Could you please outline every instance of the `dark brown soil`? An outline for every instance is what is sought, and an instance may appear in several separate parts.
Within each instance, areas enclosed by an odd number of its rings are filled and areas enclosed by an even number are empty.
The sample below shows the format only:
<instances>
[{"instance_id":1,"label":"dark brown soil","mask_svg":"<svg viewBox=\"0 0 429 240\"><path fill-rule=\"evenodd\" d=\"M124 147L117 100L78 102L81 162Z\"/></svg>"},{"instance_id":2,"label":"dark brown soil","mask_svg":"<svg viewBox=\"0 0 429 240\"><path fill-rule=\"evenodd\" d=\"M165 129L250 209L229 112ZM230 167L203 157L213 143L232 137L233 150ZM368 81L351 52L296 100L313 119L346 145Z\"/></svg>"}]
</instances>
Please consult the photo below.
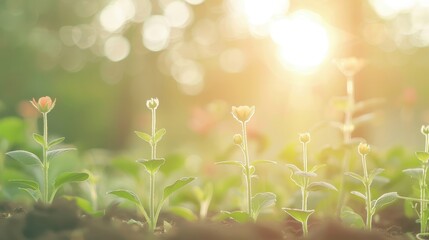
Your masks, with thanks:
<instances>
[{"instance_id":1,"label":"dark brown soil","mask_svg":"<svg viewBox=\"0 0 429 240\"><path fill-rule=\"evenodd\" d=\"M177 221L172 229L167 233L158 233L154 235L146 231L138 225L130 225L122 220L138 219L138 215L134 212L130 212L116 207L109 208L103 217L95 217L85 214L72 202L64 200L59 200L48 206L37 204L27 211L23 207L10 203L0 203L0 240L135 240L140 239L159 240L282 240L286 239L297 240L302 239L301 226L295 221L289 219L282 223L255 223L241 224L229 221L224 223L210 222L197 222L192 223ZM319 221L310 222L310 235L306 240L408 240L400 231L380 231L375 230L371 232L348 228L335 221Z\"/></svg>"}]
</instances>

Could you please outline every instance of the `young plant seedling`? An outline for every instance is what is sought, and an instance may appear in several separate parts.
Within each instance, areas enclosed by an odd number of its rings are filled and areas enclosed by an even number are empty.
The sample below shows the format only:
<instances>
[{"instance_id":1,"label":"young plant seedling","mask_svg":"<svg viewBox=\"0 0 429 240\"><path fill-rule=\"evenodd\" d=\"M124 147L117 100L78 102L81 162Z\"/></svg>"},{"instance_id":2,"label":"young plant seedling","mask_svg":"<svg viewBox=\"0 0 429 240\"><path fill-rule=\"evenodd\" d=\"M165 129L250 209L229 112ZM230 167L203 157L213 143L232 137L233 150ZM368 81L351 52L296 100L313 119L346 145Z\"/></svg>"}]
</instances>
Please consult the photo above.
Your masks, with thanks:
<instances>
[{"instance_id":1,"label":"young plant seedling","mask_svg":"<svg viewBox=\"0 0 429 240\"><path fill-rule=\"evenodd\" d=\"M423 151L419 151L415 153L417 158L421 163L421 167L419 168L406 169L402 171L411 177L418 179L419 183L420 197L419 199L415 199L419 204L419 209L420 210L416 211L419 218L418 222L420 222L420 233L416 234L418 239L427 239L429 236L428 227L429 213L428 204L429 206L429 201L427 197L427 178L429 163L428 164L429 156L429 125L427 126L422 126L421 132L425 137L425 149L423 153ZM417 209L416 204L412 208Z\"/></svg>"},{"instance_id":2,"label":"young plant seedling","mask_svg":"<svg viewBox=\"0 0 429 240\"><path fill-rule=\"evenodd\" d=\"M316 171L324 165L316 165L310 170L308 170L308 151L307 146L311 139L309 133L300 134L299 139L302 145L303 161L303 170L293 164L286 165L291 169L290 179L300 188L302 200L301 201L301 209L285 208L281 208L293 218L301 223L304 237L308 236L308 220L311 214L315 213L315 210L308 210L308 199L310 191L316 191L325 189L338 191L333 185L326 182L311 182L310 179L317 176Z\"/></svg>"},{"instance_id":3,"label":"young plant seedling","mask_svg":"<svg viewBox=\"0 0 429 240\"><path fill-rule=\"evenodd\" d=\"M145 103L147 107L151 112L152 118L151 131L151 135L144 132L135 132L137 136L147 142L151 147L151 158L148 160L144 159L136 161L141 164L142 164L149 175L149 211L146 211L141 200L134 192L126 190L119 190L107 192L120 198L128 200L137 205L148 224L150 232L154 232L156 228L160 212L167 199L175 192L191 182L196 178L192 177L185 177L178 180L174 183L164 188L161 200L157 203L155 202L156 176L161 166L165 163L165 158L157 158L156 148L158 143L166 133L166 129L163 128L156 131L156 110L159 105L159 100L156 98L152 98Z\"/></svg>"},{"instance_id":4,"label":"young plant seedling","mask_svg":"<svg viewBox=\"0 0 429 240\"><path fill-rule=\"evenodd\" d=\"M259 163L276 163L268 160L250 161L247 137L247 123L249 122L255 111L255 107L243 106L236 107L232 106L232 115L241 125L242 134L235 134L233 137L234 144L238 146L243 154L244 161L227 161L217 162L217 164L226 164L239 166L242 170L246 185L246 193L247 211L237 211L231 212L223 211L224 214L238 222L243 222L251 220L256 221L258 216L262 209L267 208L275 204L276 200L276 196L274 193L268 192L259 193L253 196L252 193L252 178L256 177L255 172L255 165Z\"/></svg>"},{"instance_id":5,"label":"young plant seedling","mask_svg":"<svg viewBox=\"0 0 429 240\"><path fill-rule=\"evenodd\" d=\"M344 121L342 122L333 121L330 123L333 127L337 128L342 132L343 136L344 153L342 169L343 173L349 171L349 163L352 153L350 146L354 143L352 135L356 127L370 120L374 117L374 113L359 114L359 113L375 107L383 103L382 99L375 98L359 102L356 102L355 97L355 88L354 83L356 74L364 67L365 63L363 59L351 57L334 60L335 64L345 77L346 79L346 96L341 96L333 98L331 102L334 108L344 113ZM337 207L337 214L339 217L345 201L345 175L341 175L341 182L339 188L339 195Z\"/></svg>"},{"instance_id":6,"label":"young plant seedling","mask_svg":"<svg viewBox=\"0 0 429 240\"><path fill-rule=\"evenodd\" d=\"M35 201L41 200L45 204L52 202L58 190L66 183L84 181L90 176L86 173L82 172L66 172L53 177L55 180L53 186L49 181L49 169L51 161L60 154L68 151L75 150L74 148L62 148L53 150L52 148L64 141L64 137L48 141L48 113L55 107L56 99L53 102L50 97L46 96L38 99L37 103L34 98L31 102L34 107L42 114L43 120L43 136L36 133L33 134L33 138L42 148L42 160L36 155L30 152L22 150L12 151L5 154L13 159L18 161L22 164L28 166L38 166L42 171L42 175L43 177L41 182L23 179L13 180L10 181L20 185L20 189L30 194Z\"/></svg>"},{"instance_id":7,"label":"young plant seedling","mask_svg":"<svg viewBox=\"0 0 429 240\"><path fill-rule=\"evenodd\" d=\"M386 193L382 195L376 200L372 200L371 189L371 185L374 181L375 177L384 171L384 169L378 168L375 169L369 173L368 173L366 157L370 150L370 146L365 143L360 143L358 147L358 151L360 155L363 169L363 176L353 172L348 172L344 174L349 176L361 182L364 186L365 194L358 191L353 191L350 193L364 200L365 201L366 217L365 227L368 231L372 229L372 218L376 211L382 207L394 201L399 197L397 192L392 192ZM353 212L348 212L349 214L352 213Z\"/></svg>"}]
</instances>

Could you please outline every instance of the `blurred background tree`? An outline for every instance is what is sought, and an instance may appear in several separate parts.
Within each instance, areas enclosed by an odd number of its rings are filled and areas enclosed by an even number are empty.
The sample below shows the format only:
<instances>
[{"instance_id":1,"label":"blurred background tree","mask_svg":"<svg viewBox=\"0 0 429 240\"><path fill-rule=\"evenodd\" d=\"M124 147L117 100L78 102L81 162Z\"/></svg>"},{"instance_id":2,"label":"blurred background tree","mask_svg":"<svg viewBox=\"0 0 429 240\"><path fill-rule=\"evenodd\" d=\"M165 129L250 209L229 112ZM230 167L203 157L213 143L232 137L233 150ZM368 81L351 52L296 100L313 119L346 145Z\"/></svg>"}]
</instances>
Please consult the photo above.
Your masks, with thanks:
<instances>
[{"instance_id":1,"label":"blurred background tree","mask_svg":"<svg viewBox=\"0 0 429 240\"><path fill-rule=\"evenodd\" d=\"M218 125L233 128L229 114L230 105L256 105L255 129L268 135L279 145L296 140L296 133L307 130L320 121L337 117L329 108L329 99L333 96L344 95L346 85L331 59L353 55L366 59L367 65L357 77L357 98L384 97L387 104L377 120L356 132L378 145L417 144L418 126L429 121L427 88L429 31L429 0L352 0L348 1L336 0L310 1L306 0L117 0L1 0L0 5L0 99L3 103L0 116L26 115L20 102L46 95L57 98L58 107L52 112L51 131L63 135L83 149L98 148L122 149L137 140L132 137L133 130L148 128L148 111L144 108L145 100L156 96L161 100L159 125L169 129L169 145L176 146L199 140L216 131L227 141L231 131L213 126ZM336 136L324 133L314 138L323 143Z\"/></svg>"}]
</instances>

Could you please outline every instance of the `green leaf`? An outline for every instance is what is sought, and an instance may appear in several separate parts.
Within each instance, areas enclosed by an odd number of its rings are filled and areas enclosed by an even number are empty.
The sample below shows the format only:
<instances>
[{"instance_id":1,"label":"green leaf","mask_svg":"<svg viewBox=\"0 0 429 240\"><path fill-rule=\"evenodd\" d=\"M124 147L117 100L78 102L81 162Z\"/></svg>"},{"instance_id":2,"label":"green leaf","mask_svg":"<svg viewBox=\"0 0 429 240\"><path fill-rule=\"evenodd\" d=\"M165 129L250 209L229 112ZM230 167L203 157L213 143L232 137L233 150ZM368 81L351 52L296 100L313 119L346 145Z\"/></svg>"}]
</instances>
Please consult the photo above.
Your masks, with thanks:
<instances>
[{"instance_id":1,"label":"green leaf","mask_svg":"<svg viewBox=\"0 0 429 240\"><path fill-rule=\"evenodd\" d=\"M344 222L348 226L356 228L361 229L365 227L365 224L361 216L353 211L354 210L348 207L344 207L341 212L341 217L340 215L342 222Z\"/></svg>"},{"instance_id":2,"label":"green leaf","mask_svg":"<svg viewBox=\"0 0 429 240\"><path fill-rule=\"evenodd\" d=\"M351 194L363 199L366 200L366 196L363 194L357 191L352 191Z\"/></svg>"},{"instance_id":3,"label":"green leaf","mask_svg":"<svg viewBox=\"0 0 429 240\"><path fill-rule=\"evenodd\" d=\"M168 209L175 215L187 220L188 221L195 221L199 218L189 209L184 207L172 207Z\"/></svg>"},{"instance_id":4,"label":"green leaf","mask_svg":"<svg viewBox=\"0 0 429 240\"><path fill-rule=\"evenodd\" d=\"M166 129L164 128L157 130L154 137L154 142L156 143L160 141L165 134L166 133Z\"/></svg>"},{"instance_id":5,"label":"green leaf","mask_svg":"<svg viewBox=\"0 0 429 240\"><path fill-rule=\"evenodd\" d=\"M302 223L308 221L308 219L312 213L313 214L316 211L314 210L306 210L287 208L282 208L282 210L283 210L293 218L298 221Z\"/></svg>"},{"instance_id":6,"label":"green leaf","mask_svg":"<svg viewBox=\"0 0 429 240\"><path fill-rule=\"evenodd\" d=\"M385 100L381 98L374 98L372 99L371 99L355 103L354 107L354 111L356 112L369 109L370 108L378 107L384 103L385 103Z\"/></svg>"},{"instance_id":7,"label":"green leaf","mask_svg":"<svg viewBox=\"0 0 429 240\"><path fill-rule=\"evenodd\" d=\"M174 183L164 188L163 197L162 199L165 200L172 194L181 188L185 186L197 178L194 177L184 177L178 180Z\"/></svg>"},{"instance_id":8,"label":"green leaf","mask_svg":"<svg viewBox=\"0 0 429 240\"><path fill-rule=\"evenodd\" d=\"M242 162L238 161L222 161L214 163L217 165L233 165L238 166L244 168L244 166Z\"/></svg>"},{"instance_id":9,"label":"green leaf","mask_svg":"<svg viewBox=\"0 0 429 240\"><path fill-rule=\"evenodd\" d=\"M252 161L253 166L254 165L261 164L277 164L277 162L269 160L254 160L256 161Z\"/></svg>"},{"instance_id":10,"label":"green leaf","mask_svg":"<svg viewBox=\"0 0 429 240\"><path fill-rule=\"evenodd\" d=\"M296 174L294 175L297 175L305 177L316 177L317 175L317 174L313 172L309 172L299 171L294 173Z\"/></svg>"},{"instance_id":11,"label":"green leaf","mask_svg":"<svg viewBox=\"0 0 429 240\"><path fill-rule=\"evenodd\" d=\"M429 153L425 152L415 152L416 157L422 162L424 163L428 162L429 157Z\"/></svg>"},{"instance_id":12,"label":"green leaf","mask_svg":"<svg viewBox=\"0 0 429 240\"><path fill-rule=\"evenodd\" d=\"M365 114L358 117L354 118L352 122L355 127L356 127L362 124L371 120L375 117L375 114L373 113L367 113L369 114Z\"/></svg>"},{"instance_id":13,"label":"green leaf","mask_svg":"<svg viewBox=\"0 0 429 240\"><path fill-rule=\"evenodd\" d=\"M399 196L397 192L390 192L382 195L377 199L376 199L372 208L373 213L374 212L378 209L390 203L391 203L396 200Z\"/></svg>"},{"instance_id":14,"label":"green leaf","mask_svg":"<svg viewBox=\"0 0 429 240\"><path fill-rule=\"evenodd\" d=\"M77 182L84 181L88 179L89 175L88 173L80 172L65 172L67 173L63 173L56 178L55 181L54 185L55 189L58 189L63 185L67 183L73 182Z\"/></svg>"},{"instance_id":15,"label":"green leaf","mask_svg":"<svg viewBox=\"0 0 429 240\"><path fill-rule=\"evenodd\" d=\"M43 147L45 146L44 139L44 137L36 133L33 133L33 137L34 141L41 145Z\"/></svg>"},{"instance_id":16,"label":"green leaf","mask_svg":"<svg viewBox=\"0 0 429 240\"><path fill-rule=\"evenodd\" d=\"M152 137L148 134L143 132L135 131L136 135L140 138L149 143L152 144Z\"/></svg>"},{"instance_id":17,"label":"green leaf","mask_svg":"<svg viewBox=\"0 0 429 240\"><path fill-rule=\"evenodd\" d=\"M421 168L412 168L410 169L406 169L401 172L403 172L413 178L417 178L418 179L422 178L423 174L423 169Z\"/></svg>"},{"instance_id":18,"label":"green leaf","mask_svg":"<svg viewBox=\"0 0 429 240\"><path fill-rule=\"evenodd\" d=\"M64 196L62 197L68 200L74 201L79 208L83 211L90 214L94 212L91 203L89 201L83 198L75 196Z\"/></svg>"},{"instance_id":19,"label":"green leaf","mask_svg":"<svg viewBox=\"0 0 429 240\"><path fill-rule=\"evenodd\" d=\"M371 174L370 172L368 179L369 177L369 184L371 184L375 177L384 171L385 170L381 168L377 168L373 170L372 169Z\"/></svg>"},{"instance_id":20,"label":"green leaf","mask_svg":"<svg viewBox=\"0 0 429 240\"><path fill-rule=\"evenodd\" d=\"M302 171L300 168L293 164L286 164L286 168L287 167L292 170L293 173L299 172L303 172Z\"/></svg>"},{"instance_id":21,"label":"green leaf","mask_svg":"<svg viewBox=\"0 0 429 240\"><path fill-rule=\"evenodd\" d=\"M157 173L160 167L165 163L165 159L161 158L160 159L146 160L137 160L137 162L142 164L145 168L145 169L149 174L153 174Z\"/></svg>"},{"instance_id":22,"label":"green leaf","mask_svg":"<svg viewBox=\"0 0 429 240\"><path fill-rule=\"evenodd\" d=\"M226 217L230 218L239 223L243 223L251 221L252 219L248 213L243 211L233 211L235 212L222 211L222 215L223 213Z\"/></svg>"},{"instance_id":23,"label":"green leaf","mask_svg":"<svg viewBox=\"0 0 429 240\"><path fill-rule=\"evenodd\" d=\"M41 167L42 163L41 160L34 154L30 152L22 150L16 150L18 151L13 151L6 153L6 155L13 159L18 161L22 164L27 165L40 165Z\"/></svg>"},{"instance_id":24,"label":"green leaf","mask_svg":"<svg viewBox=\"0 0 429 240\"><path fill-rule=\"evenodd\" d=\"M348 172L344 173L344 174L353 178L363 183L364 183L364 178L361 176L353 172Z\"/></svg>"},{"instance_id":25,"label":"green leaf","mask_svg":"<svg viewBox=\"0 0 429 240\"><path fill-rule=\"evenodd\" d=\"M23 191L28 193L35 201L38 201L41 197L41 195L40 190L35 190L28 188L17 188Z\"/></svg>"},{"instance_id":26,"label":"green leaf","mask_svg":"<svg viewBox=\"0 0 429 240\"><path fill-rule=\"evenodd\" d=\"M116 196L123 199L130 201L135 204L137 205L141 205L141 202L137 195L133 192L128 190L117 190L113 191L107 192L107 194L115 195Z\"/></svg>"},{"instance_id":27,"label":"green leaf","mask_svg":"<svg viewBox=\"0 0 429 240\"><path fill-rule=\"evenodd\" d=\"M63 149L59 149L47 151L47 157L48 161L50 161L55 158L60 154L70 151L73 151L77 149L75 148L61 148Z\"/></svg>"},{"instance_id":28,"label":"green leaf","mask_svg":"<svg viewBox=\"0 0 429 240\"><path fill-rule=\"evenodd\" d=\"M307 188L308 191L313 191L328 190L332 190L337 191L337 188L331 184L326 182L313 182L309 184Z\"/></svg>"},{"instance_id":29,"label":"green leaf","mask_svg":"<svg viewBox=\"0 0 429 240\"><path fill-rule=\"evenodd\" d=\"M275 204L276 200L276 195L273 193L269 192L265 192L263 193L259 193L252 197L251 202L252 200L252 210L253 216L251 217L255 220L256 220L259 214L262 209L267 208Z\"/></svg>"},{"instance_id":30,"label":"green leaf","mask_svg":"<svg viewBox=\"0 0 429 240\"><path fill-rule=\"evenodd\" d=\"M30 180L19 179L15 179L13 180L8 180L11 182L17 184L19 184L21 188L23 188L35 190L39 190L39 184L37 182Z\"/></svg>"},{"instance_id":31,"label":"green leaf","mask_svg":"<svg viewBox=\"0 0 429 240\"><path fill-rule=\"evenodd\" d=\"M314 166L313 166L310 171L311 172L315 173L315 172L321 168L326 166L326 164L319 164Z\"/></svg>"},{"instance_id":32,"label":"green leaf","mask_svg":"<svg viewBox=\"0 0 429 240\"><path fill-rule=\"evenodd\" d=\"M63 137L55 139L50 142L49 141L48 148L50 148L54 146L59 144L65 140L65 139L66 138Z\"/></svg>"}]
</instances>

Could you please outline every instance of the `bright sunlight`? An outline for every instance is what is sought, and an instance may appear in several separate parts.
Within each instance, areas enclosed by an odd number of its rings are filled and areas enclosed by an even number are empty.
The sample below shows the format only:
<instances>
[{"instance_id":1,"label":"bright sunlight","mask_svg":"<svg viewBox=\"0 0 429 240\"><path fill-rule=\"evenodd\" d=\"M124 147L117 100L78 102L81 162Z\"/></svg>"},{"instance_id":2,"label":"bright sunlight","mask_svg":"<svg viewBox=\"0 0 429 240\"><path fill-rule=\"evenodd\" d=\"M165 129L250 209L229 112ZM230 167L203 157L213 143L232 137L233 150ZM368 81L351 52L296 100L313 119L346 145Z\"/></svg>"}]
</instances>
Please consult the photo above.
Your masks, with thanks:
<instances>
[{"instance_id":1,"label":"bright sunlight","mask_svg":"<svg viewBox=\"0 0 429 240\"><path fill-rule=\"evenodd\" d=\"M325 59L329 51L329 47L330 43L327 31L323 25L318 15L308 11L300 10L287 17L280 19L272 23L270 33L272 40L278 45L279 57L286 67L305 72L310 71L322 63Z\"/></svg>"}]
</instances>

